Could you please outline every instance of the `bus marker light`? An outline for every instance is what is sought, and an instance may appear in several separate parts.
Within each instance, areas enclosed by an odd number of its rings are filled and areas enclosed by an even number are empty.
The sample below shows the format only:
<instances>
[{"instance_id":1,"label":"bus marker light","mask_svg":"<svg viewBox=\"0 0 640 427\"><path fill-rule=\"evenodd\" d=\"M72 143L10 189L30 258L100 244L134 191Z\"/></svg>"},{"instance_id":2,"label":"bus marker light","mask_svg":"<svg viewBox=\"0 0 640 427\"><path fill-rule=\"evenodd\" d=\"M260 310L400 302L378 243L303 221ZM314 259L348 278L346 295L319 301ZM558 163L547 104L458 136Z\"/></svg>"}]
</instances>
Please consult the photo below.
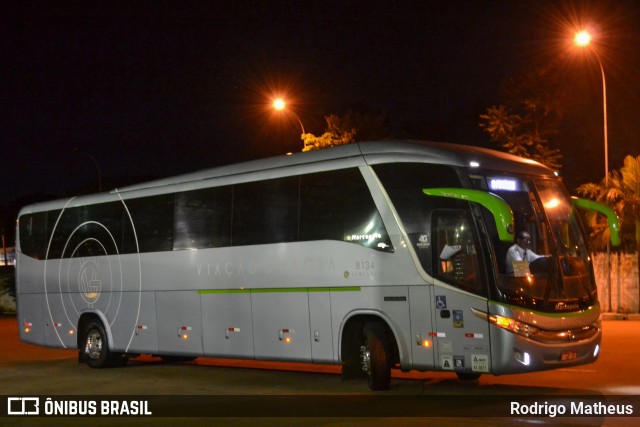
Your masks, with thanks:
<instances>
[{"instance_id":1,"label":"bus marker light","mask_svg":"<svg viewBox=\"0 0 640 427\"><path fill-rule=\"evenodd\" d=\"M72 329L69 330L69 335L74 335L75 333L76 332Z\"/></svg>"},{"instance_id":2,"label":"bus marker light","mask_svg":"<svg viewBox=\"0 0 640 427\"><path fill-rule=\"evenodd\" d=\"M484 339L484 335L481 333L465 333L465 337L468 338Z\"/></svg>"},{"instance_id":3,"label":"bus marker light","mask_svg":"<svg viewBox=\"0 0 640 427\"><path fill-rule=\"evenodd\" d=\"M290 334L294 334L294 330L286 328L284 329L279 330L279 339L280 341L284 341L286 343L291 343L292 339Z\"/></svg>"},{"instance_id":4,"label":"bus marker light","mask_svg":"<svg viewBox=\"0 0 640 427\"><path fill-rule=\"evenodd\" d=\"M178 329L178 336L183 339L185 340L189 338L189 336L188 332L192 330L192 327L188 326L183 326Z\"/></svg>"},{"instance_id":5,"label":"bus marker light","mask_svg":"<svg viewBox=\"0 0 640 427\"><path fill-rule=\"evenodd\" d=\"M230 327L225 330L225 338L228 339L230 338L230 335L231 333L240 332L240 328L234 327Z\"/></svg>"},{"instance_id":6,"label":"bus marker light","mask_svg":"<svg viewBox=\"0 0 640 427\"><path fill-rule=\"evenodd\" d=\"M24 329L25 333L28 333L32 330L28 327L27 327Z\"/></svg>"},{"instance_id":7,"label":"bus marker light","mask_svg":"<svg viewBox=\"0 0 640 427\"><path fill-rule=\"evenodd\" d=\"M432 342L428 340L423 340L422 345L422 346L426 348L430 348L432 346Z\"/></svg>"}]
</instances>

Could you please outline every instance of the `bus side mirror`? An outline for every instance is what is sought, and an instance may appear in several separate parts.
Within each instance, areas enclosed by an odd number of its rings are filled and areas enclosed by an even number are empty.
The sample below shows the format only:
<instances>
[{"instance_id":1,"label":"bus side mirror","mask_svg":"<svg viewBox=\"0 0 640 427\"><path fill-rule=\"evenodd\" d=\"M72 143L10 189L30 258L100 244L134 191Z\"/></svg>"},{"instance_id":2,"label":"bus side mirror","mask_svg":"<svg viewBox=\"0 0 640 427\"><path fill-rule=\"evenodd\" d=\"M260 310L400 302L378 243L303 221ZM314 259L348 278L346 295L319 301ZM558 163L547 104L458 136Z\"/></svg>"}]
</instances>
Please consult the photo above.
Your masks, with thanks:
<instances>
[{"instance_id":1,"label":"bus side mirror","mask_svg":"<svg viewBox=\"0 0 640 427\"><path fill-rule=\"evenodd\" d=\"M494 194L478 190L459 188L428 188L422 190L426 195L439 197L452 198L478 203L488 209L493 216L498 233L499 239L503 242L512 243L514 240L514 216L510 206L500 197Z\"/></svg>"},{"instance_id":2,"label":"bus side mirror","mask_svg":"<svg viewBox=\"0 0 640 427\"><path fill-rule=\"evenodd\" d=\"M619 246L621 242L619 236L620 226L618 217L613 210L606 206L597 202L591 200L572 197L572 202L574 206L581 209L595 211L603 215L605 215L608 221L608 225L610 232L610 238L612 246Z\"/></svg>"}]
</instances>

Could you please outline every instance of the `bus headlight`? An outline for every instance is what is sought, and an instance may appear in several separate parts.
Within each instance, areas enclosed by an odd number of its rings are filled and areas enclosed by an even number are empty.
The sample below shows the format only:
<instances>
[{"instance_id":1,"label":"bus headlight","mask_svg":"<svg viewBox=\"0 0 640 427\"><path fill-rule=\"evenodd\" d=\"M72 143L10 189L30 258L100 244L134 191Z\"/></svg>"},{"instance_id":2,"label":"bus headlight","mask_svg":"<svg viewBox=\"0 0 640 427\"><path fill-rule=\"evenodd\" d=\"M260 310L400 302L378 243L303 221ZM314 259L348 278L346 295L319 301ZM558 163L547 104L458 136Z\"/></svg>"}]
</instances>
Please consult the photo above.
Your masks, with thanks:
<instances>
[{"instance_id":1,"label":"bus headlight","mask_svg":"<svg viewBox=\"0 0 640 427\"><path fill-rule=\"evenodd\" d=\"M495 325L501 328L505 329L509 331L528 338L537 335L540 329L522 322L507 317L496 315L489 315L489 321Z\"/></svg>"}]
</instances>

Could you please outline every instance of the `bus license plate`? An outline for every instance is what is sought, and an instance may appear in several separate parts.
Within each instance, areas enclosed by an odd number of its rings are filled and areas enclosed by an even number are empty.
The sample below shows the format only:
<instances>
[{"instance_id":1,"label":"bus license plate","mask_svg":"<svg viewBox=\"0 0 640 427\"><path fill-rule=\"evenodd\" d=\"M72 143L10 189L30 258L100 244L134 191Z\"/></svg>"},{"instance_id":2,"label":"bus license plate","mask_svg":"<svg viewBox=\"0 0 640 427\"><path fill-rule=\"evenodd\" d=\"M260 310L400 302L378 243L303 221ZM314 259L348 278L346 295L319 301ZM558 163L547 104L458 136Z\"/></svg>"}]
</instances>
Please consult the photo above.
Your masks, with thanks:
<instances>
[{"instance_id":1,"label":"bus license plate","mask_svg":"<svg viewBox=\"0 0 640 427\"><path fill-rule=\"evenodd\" d=\"M562 361L569 361L577 359L577 352L575 351L566 351L562 353L560 359Z\"/></svg>"}]
</instances>

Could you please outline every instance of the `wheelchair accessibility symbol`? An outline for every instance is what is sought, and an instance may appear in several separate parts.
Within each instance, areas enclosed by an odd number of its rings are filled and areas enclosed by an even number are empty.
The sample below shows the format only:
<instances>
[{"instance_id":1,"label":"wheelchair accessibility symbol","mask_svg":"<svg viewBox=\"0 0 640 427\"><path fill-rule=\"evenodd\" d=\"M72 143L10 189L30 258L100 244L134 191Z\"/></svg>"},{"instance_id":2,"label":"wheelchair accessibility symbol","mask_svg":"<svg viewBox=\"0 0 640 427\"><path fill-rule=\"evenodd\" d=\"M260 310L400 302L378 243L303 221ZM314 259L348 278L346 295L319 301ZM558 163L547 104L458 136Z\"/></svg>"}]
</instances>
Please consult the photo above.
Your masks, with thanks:
<instances>
[{"instance_id":1,"label":"wheelchair accessibility symbol","mask_svg":"<svg viewBox=\"0 0 640 427\"><path fill-rule=\"evenodd\" d=\"M436 309L446 309L447 307L446 296L442 295L436 295Z\"/></svg>"}]
</instances>

